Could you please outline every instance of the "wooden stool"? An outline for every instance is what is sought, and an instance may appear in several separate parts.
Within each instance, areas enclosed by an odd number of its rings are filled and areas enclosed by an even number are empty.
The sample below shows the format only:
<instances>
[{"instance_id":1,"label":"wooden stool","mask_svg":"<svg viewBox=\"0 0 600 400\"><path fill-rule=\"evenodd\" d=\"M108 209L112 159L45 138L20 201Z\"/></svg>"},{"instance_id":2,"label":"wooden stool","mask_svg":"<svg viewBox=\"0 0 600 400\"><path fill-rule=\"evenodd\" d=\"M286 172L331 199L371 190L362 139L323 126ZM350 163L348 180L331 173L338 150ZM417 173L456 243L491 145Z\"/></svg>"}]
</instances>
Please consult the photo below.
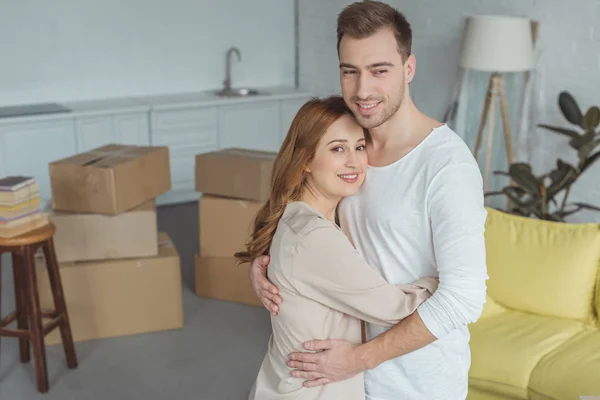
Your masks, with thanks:
<instances>
[{"instance_id":1,"label":"wooden stool","mask_svg":"<svg viewBox=\"0 0 600 400\"><path fill-rule=\"evenodd\" d=\"M68 366L72 369L77 367L76 355L69 321L63 291L53 240L55 226L51 223L43 227L19 236L11 238L0 238L0 256L9 251L12 255L16 305L16 310L1 320L1 295L0 299L0 337L18 337L21 363L27 363L30 359L29 342L31 341L34 354L38 391L45 394L49 389L44 336L59 326ZM34 255L41 245L45 259L55 307L55 311L41 311ZM18 328L14 330L4 328L15 320ZM42 318L52 319L47 325L43 325ZM0 261L0 290L1 288L1 265Z\"/></svg>"}]
</instances>

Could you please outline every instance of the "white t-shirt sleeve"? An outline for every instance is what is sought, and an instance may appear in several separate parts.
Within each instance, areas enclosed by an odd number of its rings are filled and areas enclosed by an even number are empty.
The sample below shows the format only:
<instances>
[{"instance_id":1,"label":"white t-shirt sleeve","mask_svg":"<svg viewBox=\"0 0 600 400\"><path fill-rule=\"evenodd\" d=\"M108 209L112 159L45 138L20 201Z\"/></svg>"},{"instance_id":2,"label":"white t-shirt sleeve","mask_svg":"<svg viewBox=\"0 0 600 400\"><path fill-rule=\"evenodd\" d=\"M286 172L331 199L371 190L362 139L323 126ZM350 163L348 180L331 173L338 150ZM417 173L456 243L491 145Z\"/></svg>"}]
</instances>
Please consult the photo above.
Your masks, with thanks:
<instances>
[{"instance_id":1,"label":"white t-shirt sleeve","mask_svg":"<svg viewBox=\"0 0 600 400\"><path fill-rule=\"evenodd\" d=\"M435 337L439 338L460 327L476 321L480 316L486 297L486 286L487 274L484 232L487 213L484 207L483 189L481 173L475 165L467 163L461 163L444 167L432 180L428 188L427 199L434 251L439 274L439 285L437 291L416 310L426 326Z\"/></svg>"}]
</instances>

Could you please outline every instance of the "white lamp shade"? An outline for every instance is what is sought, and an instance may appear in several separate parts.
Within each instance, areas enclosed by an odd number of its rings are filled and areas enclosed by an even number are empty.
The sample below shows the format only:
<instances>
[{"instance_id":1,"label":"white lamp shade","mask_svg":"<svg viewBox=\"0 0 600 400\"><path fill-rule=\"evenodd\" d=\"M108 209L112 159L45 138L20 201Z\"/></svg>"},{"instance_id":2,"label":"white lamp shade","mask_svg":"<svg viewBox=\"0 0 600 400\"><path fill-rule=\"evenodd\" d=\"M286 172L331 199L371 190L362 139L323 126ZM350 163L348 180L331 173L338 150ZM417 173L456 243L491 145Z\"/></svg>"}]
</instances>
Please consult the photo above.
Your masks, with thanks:
<instances>
[{"instance_id":1,"label":"white lamp shade","mask_svg":"<svg viewBox=\"0 0 600 400\"><path fill-rule=\"evenodd\" d=\"M487 15L483 16L468 17L460 65L464 68L484 71L503 72L517 72L533 69L533 45L531 27L531 20L524 18Z\"/></svg>"}]
</instances>

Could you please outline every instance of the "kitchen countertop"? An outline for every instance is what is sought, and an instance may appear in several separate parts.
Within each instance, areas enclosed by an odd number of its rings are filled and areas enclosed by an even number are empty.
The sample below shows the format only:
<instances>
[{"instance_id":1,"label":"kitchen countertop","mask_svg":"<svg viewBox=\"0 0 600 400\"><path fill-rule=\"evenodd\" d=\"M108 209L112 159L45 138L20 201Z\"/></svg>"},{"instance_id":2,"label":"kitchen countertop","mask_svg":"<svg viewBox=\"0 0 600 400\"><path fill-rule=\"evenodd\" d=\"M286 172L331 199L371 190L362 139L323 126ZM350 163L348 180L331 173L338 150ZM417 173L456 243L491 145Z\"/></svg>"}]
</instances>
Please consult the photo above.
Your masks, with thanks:
<instances>
[{"instance_id":1,"label":"kitchen countertop","mask_svg":"<svg viewBox=\"0 0 600 400\"><path fill-rule=\"evenodd\" d=\"M46 103L35 105L12 106L0 107L0 124L9 124L27 122L46 121L105 115L164 110L198 107L205 107L234 104L252 103L311 97L311 93L305 90L282 86L273 87L253 87L264 94L250 96L230 97L219 97L213 93L218 89L195 92L130 97L122 98L68 102Z\"/></svg>"},{"instance_id":2,"label":"kitchen countertop","mask_svg":"<svg viewBox=\"0 0 600 400\"><path fill-rule=\"evenodd\" d=\"M269 101L310 97L311 93L305 90L282 86L276 87L252 87L259 91L259 95L233 97L219 97L213 93L217 90L199 92L181 93L152 96L144 96L131 99L148 106L153 110L165 110L186 107L209 106L214 106L231 104L254 103L264 101Z\"/></svg>"}]
</instances>

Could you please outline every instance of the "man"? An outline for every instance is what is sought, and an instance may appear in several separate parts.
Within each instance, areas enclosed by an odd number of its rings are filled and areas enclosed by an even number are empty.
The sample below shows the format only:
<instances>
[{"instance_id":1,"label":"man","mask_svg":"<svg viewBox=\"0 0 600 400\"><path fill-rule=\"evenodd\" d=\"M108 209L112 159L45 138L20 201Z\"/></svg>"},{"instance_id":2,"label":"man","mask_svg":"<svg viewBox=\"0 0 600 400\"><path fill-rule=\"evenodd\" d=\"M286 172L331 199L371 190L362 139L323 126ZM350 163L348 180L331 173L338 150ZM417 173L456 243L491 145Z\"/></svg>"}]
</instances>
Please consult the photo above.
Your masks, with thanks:
<instances>
[{"instance_id":1,"label":"man","mask_svg":"<svg viewBox=\"0 0 600 400\"><path fill-rule=\"evenodd\" d=\"M357 195L343 200L338 211L341 226L365 259L391 283L407 283L425 276L439 276L439 289L411 315L387 331L382 327L366 324L367 342L359 345L337 340L314 340L305 344L306 353L292 353L288 362L292 375L306 379L304 385L309 387L339 381L364 371L367 398L373 400L457 400L466 398L470 360L468 324L477 320L485 302L487 273L485 259L484 226L486 217L480 171L468 148L458 135L445 125L427 116L417 109L410 96L409 85L415 75L416 61L411 51L411 28L402 14L388 5L377 1L351 3L338 17L338 52L340 64L340 79L343 96L358 121L369 133L368 153L369 167L365 184ZM276 315L279 306L285 307L275 288L266 278L268 256L253 261L251 277L255 290L265 306Z\"/></svg>"}]
</instances>

